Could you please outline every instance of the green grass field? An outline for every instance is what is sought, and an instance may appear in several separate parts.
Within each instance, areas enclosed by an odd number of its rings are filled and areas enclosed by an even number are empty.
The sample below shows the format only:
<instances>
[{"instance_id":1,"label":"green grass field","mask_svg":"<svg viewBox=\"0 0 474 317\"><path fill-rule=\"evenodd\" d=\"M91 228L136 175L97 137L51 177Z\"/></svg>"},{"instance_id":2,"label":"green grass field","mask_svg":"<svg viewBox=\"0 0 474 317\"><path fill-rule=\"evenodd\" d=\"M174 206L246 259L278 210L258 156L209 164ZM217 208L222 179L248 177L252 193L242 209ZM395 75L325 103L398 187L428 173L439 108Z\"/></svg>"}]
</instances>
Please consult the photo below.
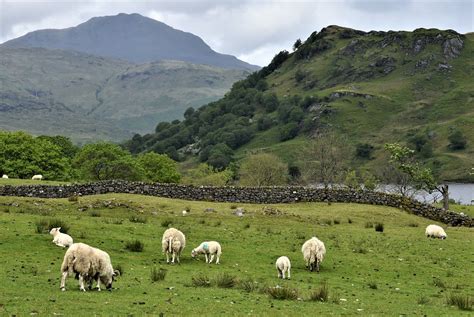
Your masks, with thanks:
<instances>
[{"instance_id":1,"label":"green grass field","mask_svg":"<svg viewBox=\"0 0 474 317\"><path fill-rule=\"evenodd\" d=\"M0 300L0 315L137 315L258 315L292 316L331 315L417 315L440 316L468 315L473 313L446 303L452 295L470 296L471 306L474 292L473 277L474 232L472 228L447 228L448 240L425 239L424 230L431 221L396 209L370 205L307 203L270 205L280 211L280 215L268 215L263 212L263 205L242 204L247 213L241 220L232 214L234 204L186 201L134 195L115 194L83 197L77 202L60 199L47 200L34 198L0 197ZM59 219L69 227L69 234L78 242L84 242L108 252L115 267L122 267L123 275L114 283L112 292L80 292L77 280L68 278L66 292L60 292L60 268L65 250L54 245L49 234L36 232L39 222ZM161 250L161 237L167 226L182 229L188 240L180 265L167 265ZM319 274L306 271L300 248L304 241L314 235L326 243L327 253ZM205 264L203 258L194 261L189 254L202 240L219 240L223 249L220 265ZM299 299L287 300L272 299L263 289L277 285L297 289ZM280 255L287 255L292 262L292 280L278 280L274 262ZM235 287L218 288L214 281L223 273L228 273L237 280ZM309 301L310 295L325 283L329 287L328 301ZM126 243L136 239L144 243L143 252L132 252L125 249ZM165 269L167 273L164 280L152 282L150 275L153 268ZM210 287L194 286L193 276L211 280ZM384 223L384 233L376 232L370 224ZM184 218L180 211L190 207L190 213ZM213 208L216 212L203 212L207 208Z\"/></svg>"}]
</instances>

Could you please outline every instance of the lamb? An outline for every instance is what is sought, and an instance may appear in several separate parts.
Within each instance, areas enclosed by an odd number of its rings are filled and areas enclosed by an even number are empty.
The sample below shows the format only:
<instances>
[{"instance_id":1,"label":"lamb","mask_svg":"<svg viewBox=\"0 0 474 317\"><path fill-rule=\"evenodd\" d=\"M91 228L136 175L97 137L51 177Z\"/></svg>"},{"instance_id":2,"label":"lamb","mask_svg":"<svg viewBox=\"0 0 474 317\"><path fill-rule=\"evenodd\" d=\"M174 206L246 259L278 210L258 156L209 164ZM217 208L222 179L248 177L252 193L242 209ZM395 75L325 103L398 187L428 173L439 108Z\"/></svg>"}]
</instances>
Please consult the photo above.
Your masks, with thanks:
<instances>
[{"instance_id":1,"label":"lamb","mask_svg":"<svg viewBox=\"0 0 474 317\"><path fill-rule=\"evenodd\" d=\"M186 210L182 210L182 216L186 216L188 212Z\"/></svg>"},{"instance_id":2,"label":"lamb","mask_svg":"<svg viewBox=\"0 0 474 317\"><path fill-rule=\"evenodd\" d=\"M306 262L306 267L308 267L310 271L313 271L315 267L317 272L319 272L320 265L324 258L326 251L324 243L317 238L313 237L306 241L303 245L301 250L303 254L304 258Z\"/></svg>"},{"instance_id":3,"label":"lamb","mask_svg":"<svg viewBox=\"0 0 474 317\"><path fill-rule=\"evenodd\" d=\"M70 272L74 272L79 281L80 290L85 292L84 281L88 282L90 287L92 286L92 282L94 279L97 283L97 288L100 292L100 283L104 284L108 290L112 290L112 283L119 272L114 270L109 256L106 252L83 243L76 243L71 245L65 254L61 268L61 283L60 287L62 291L65 291L65 282Z\"/></svg>"},{"instance_id":4,"label":"lamb","mask_svg":"<svg viewBox=\"0 0 474 317\"><path fill-rule=\"evenodd\" d=\"M32 180L42 180L43 178L44 177L40 174L36 174L38 175L34 175L32 178Z\"/></svg>"},{"instance_id":5,"label":"lamb","mask_svg":"<svg viewBox=\"0 0 474 317\"><path fill-rule=\"evenodd\" d=\"M167 263L169 263L169 254L172 254L172 259L171 263L174 263L176 257L177 262L180 263L180 255L185 247L185 238L184 234L180 231L174 228L168 228L164 233L162 239L162 252L166 253Z\"/></svg>"},{"instance_id":6,"label":"lamb","mask_svg":"<svg viewBox=\"0 0 474 317\"><path fill-rule=\"evenodd\" d=\"M218 242L214 241L204 241L206 242L202 242L199 246L192 250L191 255L194 259L198 254L204 254L206 259L206 263L212 263L215 255L216 257L216 264L219 264L220 260L220 257L222 253L221 249L221 245ZM209 260L208 255L210 255L210 259Z\"/></svg>"},{"instance_id":7,"label":"lamb","mask_svg":"<svg viewBox=\"0 0 474 317\"><path fill-rule=\"evenodd\" d=\"M58 246L63 247L68 247L73 244L73 240L71 236L67 234L63 233L60 232L61 227L57 227L59 228L53 228L50 230L50 234L54 237L52 241L54 243Z\"/></svg>"},{"instance_id":8,"label":"lamb","mask_svg":"<svg viewBox=\"0 0 474 317\"><path fill-rule=\"evenodd\" d=\"M8 179L9 178L8 175L4 174L2 175L2 179Z\"/></svg>"},{"instance_id":9,"label":"lamb","mask_svg":"<svg viewBox=\"0 0 474 317\"><path fill-rule=\"evenodd\" d=\"M284 256L282 256L278 258L275 264L278 272L278 278L286 279L285 278L285 274L287 271L287 277L289 280L291 276L290 275L291 263L288 257Z\"/></svg>"},{"instance_id":10,"label":"lamb","mask_svg":"<svg viewBox=\"0 0 474 317\"><path fill-rule=\"evenodd\" d=\"M435 225L432 224L427 226L425 231L425 235L428 237L443 239L447 239L447 235L442 227Z\"/></svg>"}]
</instances>

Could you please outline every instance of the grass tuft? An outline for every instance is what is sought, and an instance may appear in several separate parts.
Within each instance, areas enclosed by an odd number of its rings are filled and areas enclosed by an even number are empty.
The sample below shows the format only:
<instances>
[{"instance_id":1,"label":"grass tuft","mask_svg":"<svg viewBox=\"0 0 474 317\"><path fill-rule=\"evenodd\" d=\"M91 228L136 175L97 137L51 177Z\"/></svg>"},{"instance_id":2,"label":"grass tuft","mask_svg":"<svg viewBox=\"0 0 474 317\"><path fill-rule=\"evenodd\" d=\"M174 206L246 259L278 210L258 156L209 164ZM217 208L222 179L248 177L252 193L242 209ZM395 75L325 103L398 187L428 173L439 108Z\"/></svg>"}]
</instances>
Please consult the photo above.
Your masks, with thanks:
<instances>
[{"instance_id":1,"label":"grass tuft","mask_svg":"<svg viewBox=\"0 0 474 317\"><path fill-rule=\"evenodd\" d=\"M365 228L373 228L373 223L371 222L366 222L365 224Z\"/></svg>"},{"instance_id":2,"label":"grass tuft","mask_svg":"<svg viewBox=\"0 0 474 317\"><path fill-rule=\"evenodd\" d=\"M98 211L94 210L92 211L88 214L92 217L101 217L101 213Z\"/></svg>"},{"instance_id":3,"label":"grass tuft","mask_svg":"<svg viewBox=\"0 0 474 317\"><path fill-rule=\"evenodd\" d=\"M368 285L370 289L377 289L378 288L376 283L374 282L369 282Z\"/></svg>"},{"instance_id":4,"label":"grass tuft","mask_svg":"<svg viewBox=\"0 0 474 317\"><path fill-rule=\"evenodd\" d=\"M150 276L152 282L162 281L165 279L167 272L167 270L162 268L157 269L156 267L152 267L151 269Z\"/></svg>"},{"instance_id":5,"label":"grass tuft","mask_svg":"<svg viewBox=\"0 0 474 317\"><path fill-rule=\"evenodd\" d=\"M210 280L207 275L201 274L202 275L197 275L192 277L191 282L192 280L192 285L196 287L210 287L211 283L210 284Z\"/></svg>"},{"instance_id":6,"label":"grass tuft","mask_svg":"<svg viewBox=\"0 0 474 317\"><path fill-rule=\"evenodd\" d=\"M447 295L446 300L447 305L452 306L457 306L460 310L471 311L473 310L473 301L471 297L467 295L455 294L451 294L453 293Z\"/></svg>"},{"instance_id":7,"label":"grass tuft","mask_svg":"<svg viewBox=\"0 0 474 317\"><path fill-rule=\"evenodd\" d=\"M340 224L340 220L338 219L334 219L333 221L335 225L336 225Z\"/></svg>"},{"instance_id":8,"label":"grass tuft","mask_svg":"<svg viewBox=\"0 0 474 317\"><path fill-rule=\"evenodd\" d=\"M327 302L329 297L329 288L327 282L324 282L319 288L313 291L310 295L310 300L313 301Z\"/></svg>"},{"instance_id":9,"label":"grass tuft","mask_svg":"<svg viewBox=\"0 0 474 317\"><path fill-rule=\"evenodd\" d=\"M434 277L433 280L433 285L440 288L446 288L446 286L444 282L439 278L438 277Z\"/></svg>"},{"instance_id":10,"label":"grass tuft","mask_svg":"<svg viewBox=\"0 0 474 317\"><path fill-rule=\"evenodd\" d=\"M239 285L240 288L249 293L254 291L258 289L258 284L254 281L251 279L245 279L247 280L240 281L238 285Z\"/></svg>"},{"instance_id":11,"label":"grass tuft","mask_svg":"<svg viewBox=\"0 0 474 317\"><path fill-rule=\"evenodd\" d=\"M235 276L228 273L224 273L217 275L215 278L215 284L220 288L232 288L237 284L237 280Z\"/></svg>"},{"instance_id":12,"label":"grass tuft","mask_svg":"<svg viewBox=\"0 0 474 317\"><path fill-rule=\"evenodd\" d=\"M75 194L68 196L67 200L70 202L78 202L79 198L79 196L77 195L73 195Z\"/></svg>"},{"instance_id":13,"label":"grass tuft","mask_svg":"<svg viewBox=\"0 0 474 317\"><path fill-rule=\"evenodd\" d=\"M136 215L132 215L129 217L129 221L133 223L145 223L147 222L147 218L144 216Z\"/></svg>"},{"instance_id":14,"label":"grass tuft","mask_svg":"<svg viewBox=\"0 0 474 317\"><path fill-rule=\"evenodd\" d=\"M165 219L161 222L161 226L166 228L169 227L170 224L172 224L172 220L170 219Z\"/></svg>"},{"instance_id":15,"label":"grass tuft","mask_svg":"<svg viewBox=\"0 0 474 317\"><path fill-rule=\"evenodd\" d=\"M296 300L298 297L298 291L297 289L293 289L285 286L283 287L278 286L274 287L268 287L265 289L265 293L269 295L271 298L279 300Z\"/></svg>"},{"instance_id":16,"label":"grass tuft","mask_svg":"<svg viewBox=\"0 0 474 317\"><path fill-rule=\"evenodd\" d=\"M428 303L429 303L429 298L425 296L422 295L417 298L417 303L420 305L424 305Z\"/></svg>"},{"instance_id":17,"label":"grass tuft","mask_svg":"<svg viewBox=\"0 0 474 317\"><path fill-rule=\"evenodd\" d=\"M125 246L125 250L126 249L133 252L142 252L144 248L144 243L139 240L134 240L136 241L128 241Z\"/></svg>"},{"instance_id":18,"label":"grass tuft","mask_svg":"<svg viewBox=\"0 0 474 317\"><path fill-rule=\"evenodd\" d=\"M349 220L347 220L349 224L352 224L353 222L354 221L350 218L347 219Z\"/></svg>"},{"instance_id":19,"label":"grass tuft","mask_svg":"<svg viewBox=\"0 0 474 317\"><path fill-rule=\"evenodd\" d=\"M410 222L409 224L408 222L408 227L419 227L419 224L415 222Z\"/></svg>"},{"instance_id":20,"label":"grass tuft","mask_svg":"<svg viewBox=\"0 0 474 317\"><path fill-rule=\"evenodd\" d=\"M384 224L382 223L376 223L375 226L375 231L378 232L383 232L384 230Z\"/></svg>"},{"instance_id":21,"label":"grass tuft","mask_svg":"<svg viewBox=\"0 0 474 317\"><path fill-rule=\"evenodd\" d=\"M35 222L35 232L38 233L49 233L49 231L53 228L61 227L60 232L64 233L68 233L69 229L69 225L67 224L63 221L59 219L55 218L51 219L43 219Z\"/></svg>"},{"instance_id":22,"label":"grass tuft","mask_svg":"<svg viewBox=\"0 0 474 317\"><path fill-rule=\"evenodd\" d=\"M119 271L121 277L122 275L123 277L124 271L124 269L122 265L120 264L118 264L114 266L114 269Z\"/></svg>"}]
</instances>

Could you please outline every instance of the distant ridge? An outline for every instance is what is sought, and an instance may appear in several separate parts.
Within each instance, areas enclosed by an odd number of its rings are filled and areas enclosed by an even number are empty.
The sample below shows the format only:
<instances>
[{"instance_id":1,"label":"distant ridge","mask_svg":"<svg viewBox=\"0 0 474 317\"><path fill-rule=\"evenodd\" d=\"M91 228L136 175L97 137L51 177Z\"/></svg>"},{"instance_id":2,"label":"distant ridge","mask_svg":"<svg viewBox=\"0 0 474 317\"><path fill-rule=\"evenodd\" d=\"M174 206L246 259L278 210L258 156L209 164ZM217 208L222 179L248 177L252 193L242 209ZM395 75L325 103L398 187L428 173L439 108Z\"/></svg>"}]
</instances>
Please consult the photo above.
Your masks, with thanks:
<instances>
[{"instance_id":1,"label":"distant ridge","mask_svg":"<svg viewBox=\"0 0 474 317\"><path fill-rule=\"evenodd\" d=\"M3 43L0 47L21 48L28 48L37 47L51 49L73 50L99 56L119 58L134 63L144 63L162 60L177 60L226 68L252 70L258 70L258 66L249 64L233 56L218 53L213 50L199 37L193 34L175 29L161 22L136 14L127 14L121 13L114 16L95 17L77 26L64 29L48 29L31 32L21 37Z\"/></svg>"}]
</instances>

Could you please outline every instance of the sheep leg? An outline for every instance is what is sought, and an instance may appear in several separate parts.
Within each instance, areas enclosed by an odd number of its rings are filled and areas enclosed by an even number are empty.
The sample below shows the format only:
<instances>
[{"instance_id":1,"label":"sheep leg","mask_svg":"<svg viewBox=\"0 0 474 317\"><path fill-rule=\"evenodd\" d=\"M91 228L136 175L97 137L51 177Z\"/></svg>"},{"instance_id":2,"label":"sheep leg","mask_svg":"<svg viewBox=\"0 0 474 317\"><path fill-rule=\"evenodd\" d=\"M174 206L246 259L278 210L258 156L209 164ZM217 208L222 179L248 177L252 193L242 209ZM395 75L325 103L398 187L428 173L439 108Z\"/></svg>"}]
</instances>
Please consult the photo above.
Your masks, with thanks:
<instances>
[{"instance_id":1,"label":"sheep leg","mask_svg":"<svg viewBox=\"0 0 474 317\"><path fill-rule=\"evenodd\" d=\"M62 272L62 276L61 280L60 289L63 291L65 291L65 282L68 275L68 271L64 271L66 272Z\"/></svg>"},{"instance_id":2,"label":"sheep leg","mask_svg":"<svg viewBox=\"0 0 474 317\"><path fill-rule=\"evenodd\" d=\"M319 261L317 261L316 264L316 270L319 274L320 268L319 269L320 264L319 266Z\"/></svg>"},{"instance_id":3,"label":"sheep leg","mask_svg":"<svg viewBox=\"0 0 474 317\"><path fill-rule=\"evenodd\" d=\"M288 274L287 279L290 279L291 275L290 277L290 268L288 268Z\"/></svg>"},{"instance_id":4,"label":"sheep leg","mask_svg":"<svg viewBox=\"0 0 474 317\"><path fill-rule=\"evenodd\" d=\"M166 252L166 256L167 262L168 264L170 262L169 258L169 254L170 253Z\"/></svg>"},{"instance_id":5,"label":"sheep leg","mask_svg":"<svg viewBox=\"0 0 474 317\"><path fill-rule=\"evenodd\" d=\"M85 292L86 291L84 285L84 278L82 274L79 275L79 280L80 290Z\"/></svg>"},{"instance_id":6,"label":"sheep leg","mask_svg":"<svg viewBox=\"0 0 474 317\"><path fill-rule=\"evenodd\" d=\"M214 254L211 254L210 258L209 263L213 263L212 262L214 258Z\"/></svg>"},{"instance_id":7,"label":"sheep leg","mask_svg":"<svg viewBox=\"0 0 474 317\"><path fill-rule=\"evenodd\" d=\"M218 254L216 257L216 264L219 264L220 260L220 256Z\"/></svg>"},{"instance_id":8,"label":"sheep leg","mask_svg":"<svg viewBox=\"0 0 474 317\"><path fill-rule=\"evenodd\" d=\"M208 256L206 252L205 255L205 262L208 263Z\"/></svg>"},{"instance_id":9,"label":"sheep leg","mask_svg":"<svg viewBox=\"0 0 474 317\"><path fill-rule=\"evenodd\" d=\"M278 278L281 278L282 274L282 272L278 267L277 271L278 269Z\"/></svg>"},{"instance_id":10,"label":"sheep leg","mask_svg":"<svg viewBox=\"0 0 474 317\"><path fill-rule=\"evenodd\" d=\"M100 277L97 277L97 290L100 291L101 291L100 284Z\"/></svg>"},{"instance_id":11,"label":"sheep leg","mask_svg":"<svg viewBox=\"0 0 474 317\"><path fill-rule=\"evenodd\" d=\"M282 273L282 279L285 279L285 271L283 268Z\"/></svg>"},{"instance_id":12,"label":"sheep leg","mask_svg":"<svg viewBox=\"0 0 474 317\"><path fill-rule=\"evenodd\" d=\"M180 253L177 253L176 255L176 259L179 265L180 263Z\"/></svg>"},{"instance_id":13,"label":"sheep leg","mask_svg":"<svg viewBox=\"0 0 474 317\"><path fill-rule=\"evenodd\" d=\"M176 255L174 251L172 254L172 259L171 263L174 264L175 263L175 259Z\"/></svg>"}]
</instances>

